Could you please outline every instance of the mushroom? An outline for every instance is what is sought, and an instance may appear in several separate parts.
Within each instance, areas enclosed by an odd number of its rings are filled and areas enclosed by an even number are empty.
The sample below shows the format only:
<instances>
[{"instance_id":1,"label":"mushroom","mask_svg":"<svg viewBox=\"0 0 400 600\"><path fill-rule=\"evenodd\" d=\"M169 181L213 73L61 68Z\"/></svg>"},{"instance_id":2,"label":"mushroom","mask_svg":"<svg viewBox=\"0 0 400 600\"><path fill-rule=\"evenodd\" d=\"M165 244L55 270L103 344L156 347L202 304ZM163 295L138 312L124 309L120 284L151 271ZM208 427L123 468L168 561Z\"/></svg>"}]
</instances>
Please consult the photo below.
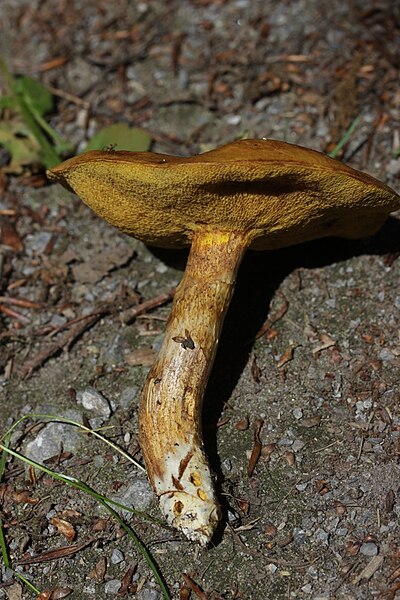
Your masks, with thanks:
<instances>
[{"instance_id":1,"label":"mushroom","mask_svg":"<svg viewBox=\"0 0 400 600\"><path fill-rule=\"evenodd\" d=\"M220 518L220 507L214 491L213 479L203 448L201 417L204 392L213 363L224 318L233 293L237 271L243 256L248 248L260 250L275 249L326 236L357 238L372 234L380 228L390 212L400 207L400 197L392 189L368 175L310 149L273 140L241 140L193 157L183 158L161 154L119 151L93 151L68 160L48 172L49 178L76 192L93 211L120 230L150 245L168 248L190 247L186 270L176 292L160 353L146 380L141 399L139 418L140 442L149 478L167 521L191 539L205 545L210 541Z\"/></svg>"}]
</instances>

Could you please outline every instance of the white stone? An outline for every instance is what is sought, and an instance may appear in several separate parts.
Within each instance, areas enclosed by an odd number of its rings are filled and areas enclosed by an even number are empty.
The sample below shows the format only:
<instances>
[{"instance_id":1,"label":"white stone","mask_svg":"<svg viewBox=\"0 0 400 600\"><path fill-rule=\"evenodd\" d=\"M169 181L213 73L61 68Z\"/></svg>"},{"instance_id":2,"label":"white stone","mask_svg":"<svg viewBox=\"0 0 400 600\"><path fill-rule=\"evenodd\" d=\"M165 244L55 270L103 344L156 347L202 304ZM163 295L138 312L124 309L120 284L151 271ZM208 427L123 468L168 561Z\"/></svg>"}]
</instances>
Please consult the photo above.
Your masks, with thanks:
<instances>
[{"instance_id":1,"label":"white stone","mask_svg":"<svg viewBox=\"0 0 400 600\"><path fill-rule=\"evenodd\" d=\"M123 553L118 549L117 548L113 550L111 557L111 562L114 564L118 564L124 561L125 558Z\"/></svg>"},{"instance_id":2,"label":"white stone","mask_svg":"<svg viewBox=\"0 0 400 600\"><path fill-rule=\"evenodd\" d=\"M375 543L371 542L368 542L361 545L360 549L360 553L366 556L373 557L371 556L376 556L378 553L378 548Z\"/></svg>"},{"instance_id":3,"label":"white stone","mask_svg":"<svg viewBox=\"0 0 400 600\"><path fill-rule=\"evenodd\" d=\"M121 586L121 581L116 579L108 581L105 585L105 593L108 594L116 594L119 590Z\"/></svg>"},{"instance_id":4,"label":"white stone","mask_svg":"<svg viewBox=\"0 0 400 600\"><path fill-rule=\"evenodd\" d=\"M111 407L109 402L102 394L92 387L88 387L83 391L77 391L77 401L87 410L96 411L97 415L103 417L109 418L111 415Z\"/></svg>"}]
</instances>

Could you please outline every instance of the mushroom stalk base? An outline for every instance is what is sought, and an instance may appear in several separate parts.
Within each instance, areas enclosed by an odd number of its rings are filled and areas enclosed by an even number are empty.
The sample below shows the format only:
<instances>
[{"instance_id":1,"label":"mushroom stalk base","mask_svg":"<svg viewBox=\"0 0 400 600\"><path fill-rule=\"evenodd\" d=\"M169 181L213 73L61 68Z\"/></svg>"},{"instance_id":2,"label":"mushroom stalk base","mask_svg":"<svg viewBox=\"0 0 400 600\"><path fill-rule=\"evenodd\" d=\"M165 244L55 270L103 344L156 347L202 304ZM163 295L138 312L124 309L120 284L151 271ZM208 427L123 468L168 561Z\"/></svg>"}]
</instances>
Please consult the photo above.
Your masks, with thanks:
<instances>
[{"instance_id":1,"label":"mushroom stalk base","mask_svg":"<svg viewBox=\"0 0 400 600\"><path fill-rule=\"evenodd\" d=\"M224 318L233 293L237 270L248 245L246 235L229 232L216 232L202 231L195 234L183 278L176 292L163 343L158 357L147 378L142 395L139 418L140 441L150 481L159 500L161 510L170 524L181 531L190 539L205 545L211 539L220 517L220 508L215 496L213 480L203 448L201 418L204 393L214 359Z\"/></svg>"}]
</instances>

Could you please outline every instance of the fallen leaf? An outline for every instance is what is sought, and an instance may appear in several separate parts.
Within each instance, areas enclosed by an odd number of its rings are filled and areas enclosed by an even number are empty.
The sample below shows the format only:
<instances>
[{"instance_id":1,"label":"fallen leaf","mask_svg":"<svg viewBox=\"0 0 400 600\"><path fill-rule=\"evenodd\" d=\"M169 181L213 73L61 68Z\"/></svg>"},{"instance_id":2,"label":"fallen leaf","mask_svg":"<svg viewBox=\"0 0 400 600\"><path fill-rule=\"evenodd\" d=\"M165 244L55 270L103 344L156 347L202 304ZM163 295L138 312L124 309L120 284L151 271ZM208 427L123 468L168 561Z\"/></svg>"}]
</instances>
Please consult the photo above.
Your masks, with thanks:
<instances>
[{"instance_id":1,"label":"fallen leaf","mask_svg":"<svg viewBox=\"0 0 400 600\"><path fill-rule=\"evenodd\" d=\"M134 565L129 566L123 577L121 581L121 586L117 594L119 596L123 596L128 593L135 593L133 589L130 589L136 584L132 584L132 578L135 573L137 569L137 563L132 564Z\"/></svg>"},{"instance_id":2,"label":"fallen leaf","mask_svg":"<svg viewBox=\"0 0 400 600\"><path fill-rule=\"evenodd\" d=\"M81 517L82 515L82 513L74 509L65 509L60 514L60 518L67 519L77 519Z\"/></svg>"},{"instance_id":3,"label":"fallen leaf","mask_svg":"<svg viewBox=\"0 0 400 600\"><path fill-rule=\"evenodd\" d=\"M193 580L190 576L184 573L182 575L184 582L189 589L201 600L207 600L207 596L205 594L201 589Z\"/></svg>"},{"instance_id":4,"label":"fallen leaf","mask_svg":"<svg viewBox=\"0 0 400 600\"><path fill-rule=\"evenodd\" d=\"M385 500L385 508L386 512L392 512L394 507L395 501L395 495L394 491L391 489L387 492Z\"/></svg>"},{"instance_id":5,"label":"fallen leaf","mask_svg":"<svg viewBox=\"0 0 400 600\"><path fill-rule=\"evenodd\" d=\"M262 419L256 419L254 423L254 440L253 447L249 462L248 469L248 478L252 475L255 467L261 454L262 446L261 440L259 435L264 422Z\"/></svg>"},{"instance_id":6,"label":"fallen leaf","mask_svg":"<svg viewBox=\"0 0 400 600\"><path fill-rule=\"evenodd\" d=\"M112 250L106 253L102 251L92 256L87 260L72 267L72 272L75 279L81 283L96 283L102 280L109 272L118 267L125 265L135 254L135 250L129 244L121 243Z\"/></svg>"},{"instance_id":7,"label":"fallen leaf","mask_svg":"<svg viewBox=\"0 0 400 600\"><path fill-rule=\"evenodd\" d=\"M257 364L257 360L255 356L253 356L253 359L251 365L251 372L254 382L259 383L260 381L261 374L261 370L259 366Z\"/></svg>"},{"instance_id":8,"label":"fallen leaf","mask_svg":"<svg viewBox=\"0 0 400 600\"><path fill-rule=\"evenodd\" d=\"M89 572L88 577L95 580L99 582L103 581L106 573L107 567L107 562L105 557L100 557L96 563L94 569Z\"/></svg>"},{"instance_id":9,"label":"fallen leaf","mask_svg":"<svg viewBox=\"0 0 400 600\"><path fill-rule=\"evenodd\" d=\"M322 479L320 480L316 480L315 483L315 487L318 494L322 496L331 491L330 483L326 480Z\"/></svg>"},{"instance_id":10,"label":"fallen leaf","mask_svg":"<svg viewBox=\"0 0 400 600\"><path fill-rule=\"evenodd\" d=\"M16 229L14 224L8 220L0 217L0 243L5 246L9 248L18 252L21 252L24 248L23 242Z\"/></svg>"},{"instance_id":11,"label":"fallen leaf","mask_svg":"<svg viewBox=\"0 0 400 600\"><path fill-rule=\"evenodd\" d=\"M246 416L241 419L234 425L235 429L239 430L240 431L244 431L248 429L249 425L249 418Z\"/></svg>"},{"instance_id":12,"label":"fallen leaf","mask_svg":"<svg viewBox=\"0 0 400 600\"><path fill-rule=\"evenodd\" d=\"M66 541L72 541L76 536L76 532L72 524L68 521L64 519L57 517L53 517L50 521L51 523L58 531L62 535L68 540Z\"/></svg>"},{"instance_id":13,"label":"fallen leaf","mask_svg":"<svg viewBox=\"0 0 400 600\"><path fill-rule=\"evenodd\" d=\"M289 466L293 466L295 463L296 462L295 455L292 451L288 450L286 450L284 454L285 458L286 461Z\"/></svg>"},{"instance_id":14,"label":"fallen leaf","mask_svg":"<svg viewBox=\"0 0 400 600\"><path fill-rule=\"evenodd\" d=\"M296 346L292 344L288 346L288 347L283 353L280 358L277 364L277 367L280 368L282 367L293 359L294 351L295 350Z\"/></svg>"},{"instance_id":15,"label":"fallen leaf","mask_svg":"<svg viewBox=\"0 0 400 600\"><path fill-rule=\"evenodd\" d=\"M247 500L241 499L237 499L237 502L238 506L242 512L246 515L248 515L250 508L250 504Z\"/></svg>"},{"instance_id":16,"label":"fallen leaf","mask_svg":"<svg viewBox=\"0 0 400 600\"><path fill-rule=\"evenodd\" d=\"M264 529L265 533L268 537L273 538L276 536L278 531L276 526L271 522L267 522Z\"/></svg>"},{"instance_id":17,"label":"fallen leaf","mask_svg":"<svg viewBox=\"0 0 400 600\"><path fill-rule=\"evenodd\" d=\"M384 557L381 555L376 555L371 559L367 565L356 578L355 577L352 583L357 586L361 581L368 581L380 567L384 561Z\"/></svg>"},{"instance_id":18,"label":"fallen leaf","mask_svg":"<svg viewBox=\"0 0 400 600\"><path fill-rule=\"evenodd\" d=\"M277 451L277 445L273 443L269 443L262 447L261 453L262 457L268 460L270 459L272 453L276 451Z\"/></svg>"},{"instance_id":19,"label":"fallen leaf","mask_svg":"<svg viewBox=\"0 0 400 600\"><path fill-rule=\"evenodd\" d=\"M73 555L90 545L94 542L96 538L92 538L86 542L79 544L75 544L68 546L59 547L54 549L45 551L37 555L27 557L16 561L16 564L21 565L27 565L51 561L61 558L73 556Z\"/></svg>"},{"instance_id":20,"label":"fallen leaf","mask_svg":"<svg viewBox=\"0 0 400 600\"><path fill-rule=\"evenodd\" d=\"M273 324L280 320L286 313L289 307L289 303L284 294L280 291L279 295L281 299L281 304L274 313L270 316L268 318L256 335L256 339L258 339L268 332L271 328Z\"/></svg>"},{"instance_id":21,"label":"fallen leaf","mask_svg":"<svg viewBox=\"0 0 400 600\"><path fill-rule=\"evenodd\" d=\"M36 505L41 501L37 498L32 498L31 493L29 490L21 490L19 491L14 491L12 495L14 502L19 503L24 503L32 505Z\"/></svg>"},{"instance_id":22,"label":"fallen leaf","mask_svg":"<svg viewBox=\"0 0 400 600\"><path fill-rule=\"evenodd\" d=\"M337 341L332 338L328 335L323 333L319 335L320 344L312 350L313 355L315 356L320 352L324 350L332 347L336 345Z\"/></svg>"},{"instance_id":23,"label":"fallen leaf","mask_svg":"<svg viewBox=\"0 0 400 600\"><path fill-rule=\"evenodd\" d=\"M237 533L245 531L249 531L253 529L258 521L260 521L261 517L259 517L246 524L238 527L234 529L234 532Z\"/></svg>"},{"instance_id":24,"label":"fallen leaf","mask_svg":"<svg viewBox=\"0 0 400 600\"><path fill-rule=\"evenodd\" d=\"M92 530L96 532L97 531L104 531L106 530L108 526L108 522L107 520L103 518L99 518L94 522L92 526Z\"/></svg>"}]
</instances>

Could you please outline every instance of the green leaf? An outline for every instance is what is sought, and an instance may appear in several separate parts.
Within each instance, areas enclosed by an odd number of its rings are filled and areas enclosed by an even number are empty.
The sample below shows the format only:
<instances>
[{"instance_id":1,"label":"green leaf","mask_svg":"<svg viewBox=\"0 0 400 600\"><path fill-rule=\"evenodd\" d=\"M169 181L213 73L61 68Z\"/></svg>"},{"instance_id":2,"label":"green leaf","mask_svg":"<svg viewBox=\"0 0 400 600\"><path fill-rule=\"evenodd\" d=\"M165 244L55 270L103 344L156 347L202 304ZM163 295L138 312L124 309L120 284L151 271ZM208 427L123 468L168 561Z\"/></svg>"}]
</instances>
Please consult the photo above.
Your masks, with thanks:
<instances>
[{"instance_id":1,"label":"green leaf","mask_svg":"<svg viewBox=\"0 0 400 600\"><path fill-rule=\"evenodd\" d=\"M28 107L41 116L49 112L53 109L53 96L49 90L39 81L28 76L22 76L14 80L14 92L22 97Z\"/></svg>"},{"instance_id":2,"label":"green leaf","mask_svg":"<svg viewBox=\"0 0 400 600\"><path fill-rule=\"evenodd\" d=\"M0 145L4 147L8 151L12 158L6 168L8 172L17 174L22 172L24 166L41 162L40 155L40 146L34 137L21 119L16 117L12 120L4 122L0 122Z\"/></svg>"},{"instance_id":3,"label":"green leaf","mask_svg":"<svg viewBox=\"0 0 400 600\"><path fill-rule=\"evenodd\" d=\"M0 108L5 107L11 108L11 117L1 122L2 129L0 143L11 153L12 161L7 167L8 171L18 173L22 171L23 166L38 163L49 169L60 162L62 153L68 153L72 151L72 147L63 140L50 126L42 116L53 109L53 97L50 91L38 81L28 76L22 76L18 78L13 77L6 64L0 55L0 74L4 81L7 92L7 96L0 98ZM25 131L15 131L14 126L17 121L19 126L23 123Z\"/></svg>"},{"instance_id":4,"label":"green leaf","mask_svg":"<svg viewBox=\"0 0 400 600\"><path fill-rule=\"evenodd\" d=\"M111 146L112 149L134 151L149 151L152 141L151 136L145 131L139 128L131 128L127 123L117 123L106 127L97 132L91 139L86 146L85 151L106 149Z\"/></svg>"},{"instance_id":5,"label":"green leaf","mask_svg":"<svg viewBox=\"0 0 400 600\"><path fill-rule=\"evenodd\" d=\"M15 108L15 101L13 97L8 95L9 96L1 96L0 99L0 109L8 108L11 109Z\"/></svg>"}]
</instances>

